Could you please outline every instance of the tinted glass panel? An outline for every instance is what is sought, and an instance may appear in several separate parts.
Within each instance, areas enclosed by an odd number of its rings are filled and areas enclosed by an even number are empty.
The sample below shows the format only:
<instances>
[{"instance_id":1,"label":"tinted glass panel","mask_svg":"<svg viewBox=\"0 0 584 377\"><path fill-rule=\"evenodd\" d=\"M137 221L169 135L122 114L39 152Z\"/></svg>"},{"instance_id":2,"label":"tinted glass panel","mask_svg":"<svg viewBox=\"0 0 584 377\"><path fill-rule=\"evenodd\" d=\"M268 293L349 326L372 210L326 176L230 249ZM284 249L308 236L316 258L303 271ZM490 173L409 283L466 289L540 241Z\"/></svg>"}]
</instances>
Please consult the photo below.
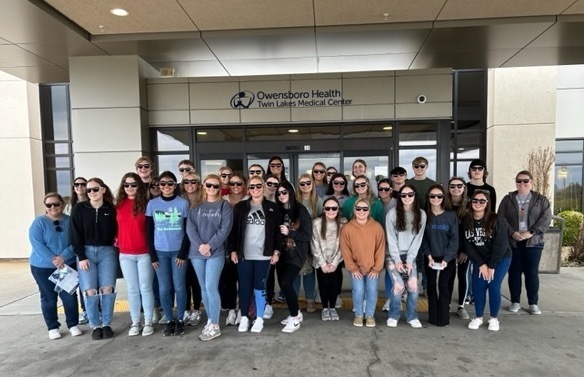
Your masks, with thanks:
<instances>
[{"instance_id":1,"label":"tinted glass panel","mask_svg":"<svg viewBox=\"0 0 584 377\"><path fill-rule=\"evenodd\" d=\"M53 130L55 140L69 140L69 107L67 95L68 86L51 86L52 108Z\"/></svg>"},{"instance_id":2,"label":"tinted glass panel","mask_svg":"<svg viewBox=\"0 0 584 377\"><path fill-rule=\"evenodd\" d=\"M400 124L399 141L399 145L402 146L427 145L436 145L437 141L436 124L427 124L422 123L418 124Z\"/></svg>"},{"instance_id":3,"label":"tinted glass panel","mask_svg":"<svg viewBox=\"0 0 584 377\"><path fill-rule=\"evenodd\" d=\"M556 142L556 152L569 151L579 151L583 149L583 140L559 140L557 141Z\"/></svg>"},{"instance_id":4,"label":"tinted glass panel","mask_svg":"<svg viewBox=\"0 0 584 377\"><path fill-rule=\"evenodd\" d=\"M345 138L377 138L392 137L393 129L393 124L380 124L378 125L348 125L342 127L342 131Z\"/></svg>"},{"instance_id":5,"label":"tinted glass panel","mask_svg":"<svg viewBox=\"0 0 584 377\"><path fill-rule=\"evenodd\" d=\"M293 140L311 140L334 139L339 139L339 126L310 127L290 126L285 127L255 128L248 128L246 131L246 137L248 141L265 141L276 140L280 141Z\"/></svg>"},{"instance_id":6,"label":"tinted glass panel","mask_svg":"<svg viewBox=\"0 0 584 377\"><path fill-rule=\"evenodd\" d=\"M190 139L190 131L187 129L175 130L171 130L159 129L156 133L156 139L157 143L158 151L189 151Z\"/></svg>"},{"instance_id":7,"label":"tinted glass panel","mask_svg":"<svg viewBox=\"0 0 584 377\"><path fill-rule=\"evenodd\" d=\"M582 162L582 153L557 153L556 155L556 159L555 161L556 165L567 164L572 164L576 163L581 164Z\"/></svg>"},{"instance_id":8,"label":"tinted glass panel","mask_svg":"<svg viewBox=\"0 0 584 377\"><path fill-rule=\"evenodd\" d=\"M582 166L556 167L555 179L554 206L555 214L564 210L571 210L582 211Z\"/></svg>"},{"instance_id":9,"label":"tinted glass panel","mask_svg":"<svg viewBox=\"0 0 584 377\"><path fill-rule=\"evenodd\" d=\"M180 176L178 169L178 163L182 160L188 159L191 157L187 154L178 154L176 155L161 155L157 156L158 161L157 163L158 169L158 173L165 171L172 171L176 176L178 180Z\"/></svg>"},{"instance_id":10,"label":"tinted glass panel","mask_svg":"<svg viewBox=\"0 0 584 377\"><path fill-rule=\"evenodd\" d=\"M243 129L197 129L195 135L197 142L206 142L229 141L243 141Z\"/></svg>"}]
</instances>

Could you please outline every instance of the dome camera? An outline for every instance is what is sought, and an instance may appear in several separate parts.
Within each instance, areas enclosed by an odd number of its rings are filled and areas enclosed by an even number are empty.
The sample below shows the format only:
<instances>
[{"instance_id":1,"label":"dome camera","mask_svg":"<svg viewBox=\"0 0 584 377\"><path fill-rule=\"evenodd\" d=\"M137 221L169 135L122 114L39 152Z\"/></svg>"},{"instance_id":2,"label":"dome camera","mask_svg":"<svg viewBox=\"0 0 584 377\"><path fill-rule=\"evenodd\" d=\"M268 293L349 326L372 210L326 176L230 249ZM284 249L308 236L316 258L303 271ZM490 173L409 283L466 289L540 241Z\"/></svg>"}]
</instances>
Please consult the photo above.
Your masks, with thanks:
<instances>
[{"instance_id":1,"label":"dome camera","mask_svg":"<svg viewBox=\"0 0 584 377\"><path fill-rule=\"evenodd\" d=\"M426 103L427 101L427 96L425 95L419 95L417 98L417 103L422 104Z\"/></svg>"}]
</instances>

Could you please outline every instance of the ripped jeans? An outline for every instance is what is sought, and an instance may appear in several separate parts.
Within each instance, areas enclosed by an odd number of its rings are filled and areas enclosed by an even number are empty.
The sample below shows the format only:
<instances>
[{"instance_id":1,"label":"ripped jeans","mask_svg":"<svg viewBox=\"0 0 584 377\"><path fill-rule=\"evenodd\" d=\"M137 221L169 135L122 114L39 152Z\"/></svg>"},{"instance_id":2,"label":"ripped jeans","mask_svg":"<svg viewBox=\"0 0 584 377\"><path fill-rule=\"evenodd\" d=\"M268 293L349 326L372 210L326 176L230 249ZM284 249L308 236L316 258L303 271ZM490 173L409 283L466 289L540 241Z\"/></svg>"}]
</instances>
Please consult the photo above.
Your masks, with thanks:
<instances>
[{"instance_id":1,"label":"ripped jeans","mask_svg":"<svg viewBox=\"0 0 584 377\"><path fill-rule=\"evenodd\" d=\"M418 290L418 276L416 262L412 262L412 270L406 283L402 277L402 274L397 271L395 263L390 259L387 266L387 271L389 272L393 285L390 303L389 318L399 320L401 313L401 300L402 294L406 288L407 289L406 314L407 321L411 321L418 318L417 312ZM402 260L405 266L406 255L402 255Z\"/></svg>"}]
</instances>

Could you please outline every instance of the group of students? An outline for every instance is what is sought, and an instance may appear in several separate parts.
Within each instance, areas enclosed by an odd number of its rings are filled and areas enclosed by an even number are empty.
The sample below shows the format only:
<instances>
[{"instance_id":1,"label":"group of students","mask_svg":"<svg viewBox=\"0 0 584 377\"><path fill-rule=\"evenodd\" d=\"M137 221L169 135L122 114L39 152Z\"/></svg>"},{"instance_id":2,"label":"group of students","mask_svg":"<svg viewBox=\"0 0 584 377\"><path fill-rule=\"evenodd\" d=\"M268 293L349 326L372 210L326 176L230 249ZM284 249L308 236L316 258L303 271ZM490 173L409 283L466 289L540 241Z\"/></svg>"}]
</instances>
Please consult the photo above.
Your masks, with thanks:
<instances>
[{"instance_id":1,"label":"group of students","mask_svg":"<svg viewBox=\"0 0 584 377\"><path fill-rule=\"evenodd\" d=\"M411 163L416 175L408 180L406 170L396 166L388 177L372 183L366 175L366 162L359 159L353 163L353 181L319 161L293 185L287 180L283 160L276 155L270 159L266 170L258 164L251 165L246 175L225 167L201 180L190 160L179 162L180 182L170 170L153 177L154 166L146 156L137 160L134 171L123 175L115 199L109 187L100 178L75 178L71 200L67 207L59 193L49 193L43 198L47 213L35 219L30 229L31 270L41 293L41 307L51 340L60 337L56 297L61 296L71 336L80 336L77 295L57 291L47 277L57 268L68 265L78 270L82 308L86 312L94 340L114 337L111 326L116 296L116 273L118 262L126 282L132 324L127 335L151 335L158 319L157 306L161 306L166 324L163 336L184 335L186 323L198 324L202 300L208 319L198 338L206 342L220 336L220 309L228 310L225 325L238 325L238 332L262 332L264 321L272 318L276 278L281 291L277 298L287 304L290 315L282 321L284 333L298 330L304 318L298 303L298 290L303 283L308 313L315 312L316 280L322 304L321 320L339 320L338 303L345 267L351 275L355 326L374 327L378 278L385 267L387 326L397 327L405 295L407 322L414 328L422 327L416 311L418 296L418 268L423 272L428 297L429 325L448 326L450 301L457 274L459 295L457 312L460 318L470 319L464 307L470 261L475 266L472 277L476 317L470 321L469 328L478 329L482 323L488 289L490 313L489 330L499 330L500 285L511 264L509 283L515 313L520 309L521 275L525 275L530 312L537 315L537 265L551 216L548 199L531 189L531 173L522 170L516 177L518 190L505 197L495 215L495 190L485 182L487 171L482 160L474 160L469 167L469 183L459 177L451 178L446 188L427 178L428 160L419 156Z\"/></svg>"}]
</instances>

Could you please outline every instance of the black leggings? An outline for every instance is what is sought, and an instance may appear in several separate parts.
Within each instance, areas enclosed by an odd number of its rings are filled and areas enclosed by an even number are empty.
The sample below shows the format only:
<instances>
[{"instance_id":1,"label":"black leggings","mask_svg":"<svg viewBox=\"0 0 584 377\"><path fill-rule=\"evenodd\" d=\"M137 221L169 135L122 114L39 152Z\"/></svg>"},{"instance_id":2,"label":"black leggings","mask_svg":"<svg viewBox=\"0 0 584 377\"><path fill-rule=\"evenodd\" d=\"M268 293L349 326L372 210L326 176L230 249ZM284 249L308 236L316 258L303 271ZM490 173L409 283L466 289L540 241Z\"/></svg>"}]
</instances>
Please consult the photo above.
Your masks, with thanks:
<instances>
[{"instance_id":1,"label":"black leggings","mask_svg":"<svg viewBox=\"0 0 584 377\"><path fill-rule=\"evenodd\" d=\"M343 282L342 281L342 270L339 265L334 272L330 273L324 273L321 268L316 269L319 290L323 308L335 308L337 296L338 296L340 292L339 287L339 281Z\"/></svg>"},{"instance_id":2,"label":"black leggings","mask_svg":"<svg viewBox=\"0 0 584 377\"><path fill-rule=\"evenodd\" d=\"M221 273L219 285L219 289L221 300L221 307L224 309L235 309L237 304L237 296L238 292L237 287L238 274L237 267L234 263L229 260L226 260Z\"/></svg>"},{"instance_id":3,"label":"black leggings","mask_svg":"<svg viewBox=\"0 0 584 377\"><path fill-rule=\"evenodd\" d=\"M449 261L445 269L439 272L433 269L428 266L428 259L426 256L424 259L426 263L425 268L427 279L427 290L429 314L429 324L437 326L445 326L449 325L449 307L451 295L449 291L449 284L451 280L451 276L454 275L456 260Z\"/></svg>"},{"instance_id":4,"label":"black leggings","mask_svg":"<svg viewBox=\"0 0 584 377\"><path fill-rule=\"evenodd\" d=\"M288 308L291 316L295 317L299 314L299 309L298 298L295 290L293 285L294 281L299 274L301 268L289 263L279 263L277 266L280 286L285 297Z\"/></svg>"},{"instance_id":5,"label":"black leggings","mask_svg":"<svg viewBox=\"0 0 584 377\"><path fill-rule=\"evenodd\" d=\"M458 276L458 306L461 307L464 305L465 299L467 295L468 277L467 273L470 265L470 260L467 258L465 262L458 262L456 266L457 272L451 274L448 285L450 296L451 298L453 292L455 277Z\"/></svg>"},{"instance_id":6,"label":"black leggings","mask_svg":"<svg viewBox=\"0 0 584 377\"><path fill-rule=\"evenodd\" d=\"M186 310L200 310L201 303L202 299L200 285L193 266L190 260L188 260L186 274ZM182 314L180 314L178 318L182 318ZM191 298L192 300L192 308L191 305Z\"/></svg>"}]
</instances>

